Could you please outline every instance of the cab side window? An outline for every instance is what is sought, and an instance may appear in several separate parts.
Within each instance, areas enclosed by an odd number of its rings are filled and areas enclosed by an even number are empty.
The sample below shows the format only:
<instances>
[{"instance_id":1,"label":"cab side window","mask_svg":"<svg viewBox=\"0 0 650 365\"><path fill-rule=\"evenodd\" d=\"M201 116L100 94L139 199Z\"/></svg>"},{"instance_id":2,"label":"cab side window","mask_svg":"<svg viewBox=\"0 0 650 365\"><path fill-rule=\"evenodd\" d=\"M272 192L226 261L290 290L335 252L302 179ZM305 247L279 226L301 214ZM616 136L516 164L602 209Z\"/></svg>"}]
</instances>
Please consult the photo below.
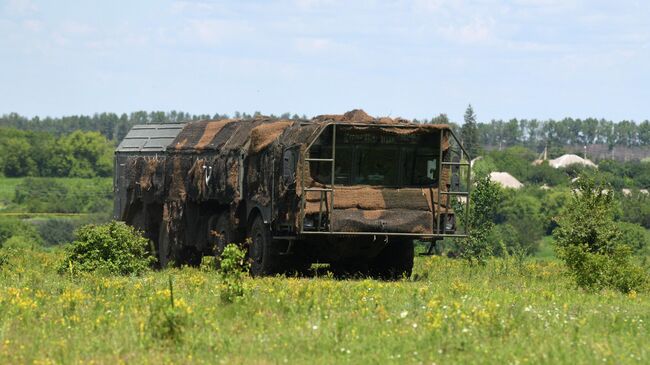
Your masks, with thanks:
<instances>
[{"instance_id":1,"label":"cab side window","mask_svg":"<svg viewBox=\"0 0 650 365\"><path fill-rule=\"evenodd\" d=\"M283 180L286 185L290 185L295 183L296 161L296 151L291 149L284 150L283 159Z\"/></svg>"}]
</instances>

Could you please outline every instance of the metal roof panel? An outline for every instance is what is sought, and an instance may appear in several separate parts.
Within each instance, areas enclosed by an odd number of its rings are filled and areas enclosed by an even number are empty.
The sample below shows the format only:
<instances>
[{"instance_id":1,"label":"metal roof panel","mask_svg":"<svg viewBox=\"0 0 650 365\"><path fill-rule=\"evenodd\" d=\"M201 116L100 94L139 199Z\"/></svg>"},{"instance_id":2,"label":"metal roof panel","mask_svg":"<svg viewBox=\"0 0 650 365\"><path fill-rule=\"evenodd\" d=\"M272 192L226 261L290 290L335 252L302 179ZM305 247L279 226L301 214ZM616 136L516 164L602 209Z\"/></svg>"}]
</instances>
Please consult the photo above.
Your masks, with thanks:
<instances>
[{"instance_id":1,"label":"metal roof panel","mask_svg":"<svg viewBox=\"0 0 650 365\"><path fill-rule=\"evenodd\" d=\"M184 123L176 123L172 124L153 124L135 125L129 132L118 146L115 152L152 151L165 151L168 145L172 143L176 136L178 135L185 125Z\"/></svg>"}]
</instances>

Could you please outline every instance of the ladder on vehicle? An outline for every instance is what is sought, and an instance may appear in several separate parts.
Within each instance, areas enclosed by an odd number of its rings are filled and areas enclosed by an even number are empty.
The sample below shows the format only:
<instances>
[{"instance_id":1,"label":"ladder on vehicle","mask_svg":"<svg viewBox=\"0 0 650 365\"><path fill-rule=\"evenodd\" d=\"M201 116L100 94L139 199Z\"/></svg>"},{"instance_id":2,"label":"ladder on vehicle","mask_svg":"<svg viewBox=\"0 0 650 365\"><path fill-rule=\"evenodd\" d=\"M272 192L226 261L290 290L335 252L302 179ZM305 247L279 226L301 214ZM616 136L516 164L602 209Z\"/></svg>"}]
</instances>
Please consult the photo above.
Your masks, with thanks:
<instances>
[{"instance_id":1,"label":"ladder on vehicle","mask_svg":"<svg viewBox=\"0 0 650 365\"><path fill-rule=\"evenodd\" d=\"M471 158L452 130L449 130L449 147L447 151L443 151L443 145L446 133L440 132L439 157L440 165L438 173L438 195L434 205L434 226L439 236L444 237L466 237L469 233L470 228L467 221L463 222L463 230L461 234L457 230L452 234L446 234L446 224L450 210L456 210L450 205L454 204L458 208L464 209L464 218L469 216L471 181ZM467 167L465 178L465 190L461 190L461 168ZM443 176L445 169L449 169L449 184L443 181ZM457 177L457 181L453 180Z\"/></svg>"}]
</instances>

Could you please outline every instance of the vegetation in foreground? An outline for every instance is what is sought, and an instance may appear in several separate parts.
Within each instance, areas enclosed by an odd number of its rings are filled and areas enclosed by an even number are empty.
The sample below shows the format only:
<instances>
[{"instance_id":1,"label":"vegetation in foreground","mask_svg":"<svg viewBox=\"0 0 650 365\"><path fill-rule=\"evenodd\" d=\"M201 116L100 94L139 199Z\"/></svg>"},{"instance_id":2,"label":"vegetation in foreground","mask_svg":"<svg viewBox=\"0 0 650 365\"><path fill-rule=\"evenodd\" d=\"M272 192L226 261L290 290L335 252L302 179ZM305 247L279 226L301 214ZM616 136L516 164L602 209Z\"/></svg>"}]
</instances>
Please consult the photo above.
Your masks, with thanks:
<instances>
[{"instance_id":1,"label":"vegetation in foreground","mask_svg":"<svg viewBox=\"0 0 650 365\"><path fill-rule=\"evenodd\" d=\"M311 278L241 278L243 296L223 297L223 275L205 261L203 267L148 271L140 276L123 277L81 273L73 275L56 273L66 253L59 249L46 251L35 246L6 244L0 251L0 363L188 363L480 363L532 363L539 364L650 363L649 341L650 299L647 293L623 293L607 290L595 293L578 289L557 261L520 261L507 258L490 258L485 266L470 265L466 261L436 257L418 258L412 280L386 282L371 280L337 280L322 272Z\"/></svg>"}]
</instances>

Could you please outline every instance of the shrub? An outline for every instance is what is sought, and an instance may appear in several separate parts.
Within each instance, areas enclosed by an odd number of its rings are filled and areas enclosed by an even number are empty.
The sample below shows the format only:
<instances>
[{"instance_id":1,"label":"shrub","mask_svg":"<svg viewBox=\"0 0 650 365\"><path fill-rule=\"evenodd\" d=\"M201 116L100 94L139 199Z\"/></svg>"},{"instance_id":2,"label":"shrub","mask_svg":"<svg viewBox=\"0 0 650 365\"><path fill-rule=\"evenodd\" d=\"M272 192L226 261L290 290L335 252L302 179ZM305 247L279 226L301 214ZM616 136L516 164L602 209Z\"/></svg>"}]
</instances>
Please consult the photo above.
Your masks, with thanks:
<instances>
[{"instance_id":1,"label":"shrub","mask_svg":"<svg viewBox=\"0 0 650 365\"><path fill-rule=\"evenodd\" d=\"M560 170L552 167L546 161L541 164L536 166L532 166L528 177L526 181L531 183L540 185L545 184L552 186L562 185L567 183L568 179L567 175Z\"/></svg>"},{"instance_id":2,"label":"shrub","mask_svg":"<svg viewBox=\"0 0 650 365\"><path fill-rule=\"evenodd\" d=\"M622 196L620 201L621 215L621 219L628 222L639 224L650 230L650 198L645 194L638 192L634 192L629 196Z\"/></svg>"},{"instance_id":3,"label":"shrub","mask_svg":"<svg viewBox=\"0 0 650 365\"><path fill-rule=\"evenodd\" d=\"M221 299L226 302L232 302L237 298L243 296L245 291L243 280L248 269L248 264L246 261L246 252L238 246L234 244L228 244L225 248L221 255L219 271L222 280L221 295Z\"/></svg>"},{"instance_id":4,"label":"shrub","mask_svg":"<svg viewBox=\"0 0 650 365\"><path fill-rule=\"evenodd\" d=\"M147 270L154 261L153 257L149 255L147 251L149 244L147 239L143 237L139 231L121 222L113 221L102 225L87 225L80 228L76 233L76 239L67 249L66 258L60 267L60 272L70 271L74 273L79 272L99 272L122 275L139 274Z\"/></svg>"},{"instance_id":5,"label":"shrub","mask_svg":"<svg viewBox=\"0 0 650 365\"><path fill-rule=\"evenodd\" d=\"M639 291L647 286L648 280L647 273L630 261L632 249L626 244L621 243L622 235L620 230L613 218L613 195L607 192L607 187L600 184L596 184L593 179L583 176L576 183L578 190L557 220L558 227L553 231L558 257L564 261L578 286L591 290L598 290L609 287L624 292Z\"/></svg>"},{"instance_id":6,"label":"shrub","mask_svg":"<svg viewBox=\"0 0 650 365\"><path fill-rule=\"evenodd\" d=\"M190 320L191 308L181 299L174 297L173 283L171 277L169 279L169 289L156 292L149 304L149 316L148 327L152 337L156 339L167 340L175 342L180 342L187 326Z\"/></svg>"},{"instance_id":7,"label":"shrub","mask_svg":"<svg viewBox=\"0 0 650 365\"><path fill-rule=\"evenodd\" d=\"M484 156L484 157L475 161L472 167L472 175L481 178L485 177L491 173L489 172L497 171L497 168L494 162L490 156Z\"/></svg>"},{"instance_id":8,"label":"shrub","mask_svg":"<svg viewBox=\"0 0 650 365\"><path fill-rule=\"evenodd\" d=\"M488 239L491 244L491 251L494 256L504 257L522 251L521 243L519 237L519 233L513 225L507 224L498 225L493 228L488 237Z\"/></svg>"},{"instance_id":9,"label":"shrub","mask_svg":"<svg viewBox=\"0 0 650 365\"><path fill-rule=\"evenodd\" d=\"M30 245L35 244L39 244L42 242L40 237L33 225L18 219L0 219L0 246L2 246L13 237L19 237L25 241L29 241Z\"/></svg>"},{"instance_id":10,"label":"shrub","mask_svg":"<svg viewBox=\"0 0 650 365\"><path fill-rule=\"evenodd\" d=\"M621 233L618 244L623 244L629 246L634 254L642 253L649 247L650 237L650 233L643 227L637 224L625 222L617 222L617 225Z\"/></svg>"},{"instance_id":11,"label":"shrub","mask_svg":"<svg viewBox=\"0 0 650 365\"><path fill-rule=\"evenodd\" d=\"M501 195L501 189L488 177L478 178L476 182L476 187L472 190L470 202L472 202L468 216L465 216L463 209L457 209L460 220L468 225L470 229L470 236L463 240L460 246L460 256L471 262L484 263L486 258L491 254L489 241L489 237L494 226L493 220L495 215L496 208Z\"/></svg>"},{"instance_id":12,"label":"shrub","mask_svg":"<svg viewBox=\"0 0 650 365\"><path fill-rule=\"evenodd\" d=\"M541 190L533 188L535 190L527 189L517 190L508 189L502 194L503 198L499 203L495 218L495 223L499 225L503 224L507 224L515 229L515 236L510 239L517 239L516 247L527 254L531 254L537 251L538 243L544 233L544 218L541 212L541 201L534 195Z\"/></svg>"}]
</instances>

